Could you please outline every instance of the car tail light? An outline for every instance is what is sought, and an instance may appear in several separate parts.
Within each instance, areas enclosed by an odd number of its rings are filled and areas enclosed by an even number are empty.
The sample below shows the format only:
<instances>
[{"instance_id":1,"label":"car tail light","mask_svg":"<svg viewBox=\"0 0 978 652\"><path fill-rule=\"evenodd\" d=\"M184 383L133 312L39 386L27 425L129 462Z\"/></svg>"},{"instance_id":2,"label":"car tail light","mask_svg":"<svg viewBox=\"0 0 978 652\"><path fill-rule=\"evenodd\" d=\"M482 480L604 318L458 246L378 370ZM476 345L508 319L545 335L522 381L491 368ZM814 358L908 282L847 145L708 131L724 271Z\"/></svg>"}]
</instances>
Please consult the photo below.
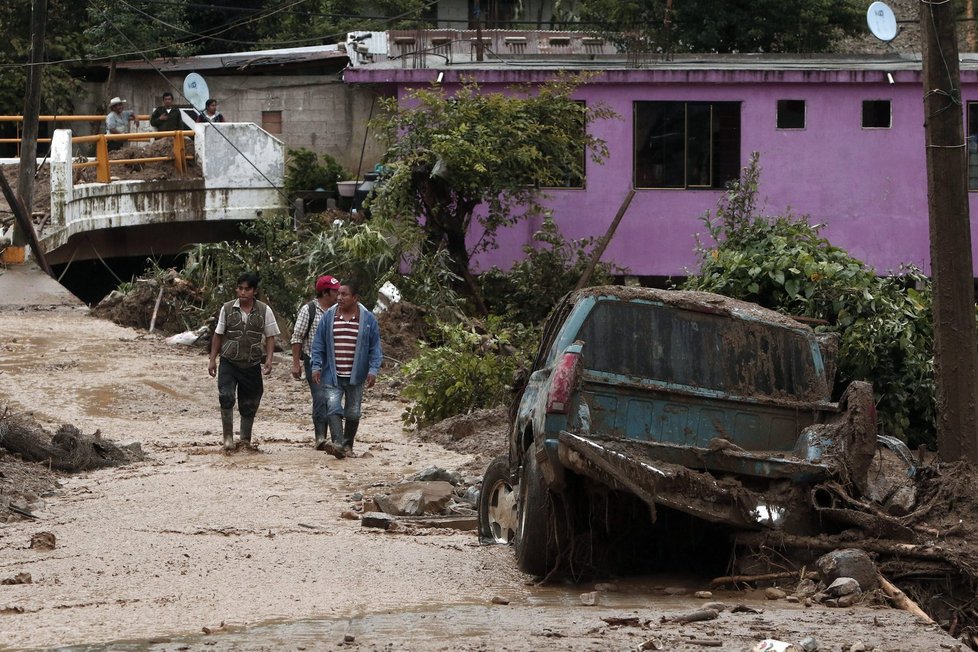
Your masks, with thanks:
<instances>
[{"instance_id":1,"label":"car tail light","mask_svg":"<svg viewBox=\"0 0 978 652\"><path fill-rule=\"evenodd\" d=\"M551 378L547 397L546 412L556 414L566 414L568 410L571 396L578 377L580 357L580 346L573 346L566 352L562 356L555 368Z\"/></svg>"}]
</instances>

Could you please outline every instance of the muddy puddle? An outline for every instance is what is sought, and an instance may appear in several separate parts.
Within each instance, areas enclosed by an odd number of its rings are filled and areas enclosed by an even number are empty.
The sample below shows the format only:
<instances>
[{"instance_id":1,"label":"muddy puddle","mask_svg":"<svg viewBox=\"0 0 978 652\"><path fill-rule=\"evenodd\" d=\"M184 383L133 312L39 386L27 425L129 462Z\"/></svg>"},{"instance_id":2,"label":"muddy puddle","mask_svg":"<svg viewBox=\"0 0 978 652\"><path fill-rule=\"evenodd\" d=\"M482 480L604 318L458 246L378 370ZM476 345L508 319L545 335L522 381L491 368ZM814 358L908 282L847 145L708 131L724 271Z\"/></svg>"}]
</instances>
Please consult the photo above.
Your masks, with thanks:
<instances>
[{"instance_id":1,"label":"muddy puddle","mask_svg":"<svg viewBox=\"0 0 978 652\"><path fill-rule=\"evenodd\" d=\"M433 606L429 608L366 614L345 618L272 621L249 627L220 627L218 623L207 627L210 632L193 636L135 641L116 641L99 644L56 648L65 652L91 652L105 650L136 651L207 650L312 650L336 647L363 647L367 649L458 650L470 645L477 649L496 649L493 641L526 639L526 649L568 649L559 641L566 636L579 637L590 632L600 638L602 627L609 626L601 617L655 619L662 613L684 613L696 608L699 603L689 596L654 596L640 583L612 592L602 592L597 606L582 606L581 594L594 586L524 586L510 594L498 594L507 604L479 603ZM634 635L641 639L645 634L642 628L635 628ZM510 643L506 649L525 649Z\"/></svg>"}]
</instances>

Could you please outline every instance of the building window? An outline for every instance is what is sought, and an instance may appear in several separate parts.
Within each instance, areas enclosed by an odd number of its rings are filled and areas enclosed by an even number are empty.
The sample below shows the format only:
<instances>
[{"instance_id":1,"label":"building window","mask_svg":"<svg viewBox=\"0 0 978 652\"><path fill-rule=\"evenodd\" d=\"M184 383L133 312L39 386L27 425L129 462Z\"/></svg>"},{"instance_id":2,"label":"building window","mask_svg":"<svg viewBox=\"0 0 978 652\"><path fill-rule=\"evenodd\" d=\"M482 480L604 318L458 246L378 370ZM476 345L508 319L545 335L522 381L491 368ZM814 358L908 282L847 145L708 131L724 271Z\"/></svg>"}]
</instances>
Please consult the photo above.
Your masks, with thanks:
<instances>
[{"instance_id":1,"label":"building window","mask_svg":"<svg viewBox=\"0 0 978 652\"><path fill-rule=\"evenodd\" d=\"M262 111L262 128L270 134L282 134L282 111Z\"/></svg>"},{"instance_id":2,"label":"building window","mask_svg":"<svg viewBox=\"0 0 978 652\"><path fill-rule=\"evenodd\" d=\"M969 102L967 105L967 130L968 136L967 140L968 162L968 190L978 190L978 102Z\"/></svg>"},{"instance_id":3,"label":"building window","mask_svg":"<svg viewBox=\"0 0 978 652\"><path fill-rule=\"evenodd\" d=\"M806 118L806 104L804 100L777 100L777 129L804 129Z\"/></svg>"},{"instance_id":4,"label":"building window","mask_svg":"<svg viewBox=\"0 0 978 652\"><path fill-rule=\"evenodd\" d=\"M891 127L892 120L891 115L891 104L890 100L864 100L862 104L862 128L883 128L887 129Z\"/></svg>"},{"instance_id":5,"label":"building window","mask_svg":"<svg viewBox=\"0 0 978 652\"><path fill-rule=\"evenodd\" d=\"M634 109L635 161L634 182L635 188L724 188L727 182L738 178L740 171L740 120L741 104L737 102L635 102Z\"/></svg>"}]
</instances>

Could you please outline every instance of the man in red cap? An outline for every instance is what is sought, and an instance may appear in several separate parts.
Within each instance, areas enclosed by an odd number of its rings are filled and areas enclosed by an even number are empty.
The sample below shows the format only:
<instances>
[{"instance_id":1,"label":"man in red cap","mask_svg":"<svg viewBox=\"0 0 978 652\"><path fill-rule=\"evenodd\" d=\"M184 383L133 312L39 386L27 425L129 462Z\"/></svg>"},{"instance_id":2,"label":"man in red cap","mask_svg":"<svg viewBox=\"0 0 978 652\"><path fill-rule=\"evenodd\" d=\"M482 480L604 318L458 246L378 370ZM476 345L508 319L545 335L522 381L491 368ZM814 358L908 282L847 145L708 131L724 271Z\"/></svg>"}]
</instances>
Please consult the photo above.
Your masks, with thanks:
<instances>
[{"instance_id":1,"label":"man in red cap","mask_svg":"<svg viewBox=\"0 0 978 652\"><path fill-rule=\"evenodd\" d=\"M311 344L320 320L325 311L335 304L340 285L339 281L329 274L318 277L315 287L317 298L302 306L297 315L291 340L292 358L292 374L295 379L301 379L303 366L312 397L312 410L316 448L321 449L326 445L327 411L326 398L321 385L313 383L310 365Z\"/></svg>"}]
</instances>

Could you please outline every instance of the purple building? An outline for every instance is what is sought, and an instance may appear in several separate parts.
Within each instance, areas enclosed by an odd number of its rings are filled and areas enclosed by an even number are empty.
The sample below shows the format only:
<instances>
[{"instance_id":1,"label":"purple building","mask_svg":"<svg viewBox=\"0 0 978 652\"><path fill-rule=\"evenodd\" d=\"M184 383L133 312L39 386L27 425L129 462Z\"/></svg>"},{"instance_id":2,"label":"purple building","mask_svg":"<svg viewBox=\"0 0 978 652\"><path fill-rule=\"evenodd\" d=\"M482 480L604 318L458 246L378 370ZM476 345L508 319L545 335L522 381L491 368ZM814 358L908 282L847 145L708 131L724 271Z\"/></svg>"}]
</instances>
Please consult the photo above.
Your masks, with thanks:
<instances>
[{"instance_id":1,"label":"purple building","mask_svg":"<svg viewBox=\"0 0 978 652\"><path fill-rule=\"evenodd\" d=\"M593 123L592 133L608 142L611 154L602 166L589 162L582 187L548 190L556 219L565 237L603 236L630 187L638 191L604 257L640 276L680 276L696 264L694 235L705 232L700 216L716 207L725 183L738 175L754 150L760 153L762 213L774 215L789 209L825 226L821 234L883 274L908 262L930 271L921 68L919 57L716 55L636 62L608 52L608 46L592 37L556 32L484 32L483 62L477 62L473 32L386 33L387 51L361 56L351 51L353 66L344 73L346 83L378 85L385 92L402 97L412 88L438 81L449 90L464 76L475 77L486 92L504 92L511 84L544 82L558 70L600 71L600 75L578 90L576 97L588 103L602 102L618 112L620 120ZM978 136L978 60L965 57L960 64L965 131ZM523 223L500 236L500 249L480 259L480 265L508 267L539 225ZM969 186L978 191L977 173Z\"/></svg>"}]
</instances>

